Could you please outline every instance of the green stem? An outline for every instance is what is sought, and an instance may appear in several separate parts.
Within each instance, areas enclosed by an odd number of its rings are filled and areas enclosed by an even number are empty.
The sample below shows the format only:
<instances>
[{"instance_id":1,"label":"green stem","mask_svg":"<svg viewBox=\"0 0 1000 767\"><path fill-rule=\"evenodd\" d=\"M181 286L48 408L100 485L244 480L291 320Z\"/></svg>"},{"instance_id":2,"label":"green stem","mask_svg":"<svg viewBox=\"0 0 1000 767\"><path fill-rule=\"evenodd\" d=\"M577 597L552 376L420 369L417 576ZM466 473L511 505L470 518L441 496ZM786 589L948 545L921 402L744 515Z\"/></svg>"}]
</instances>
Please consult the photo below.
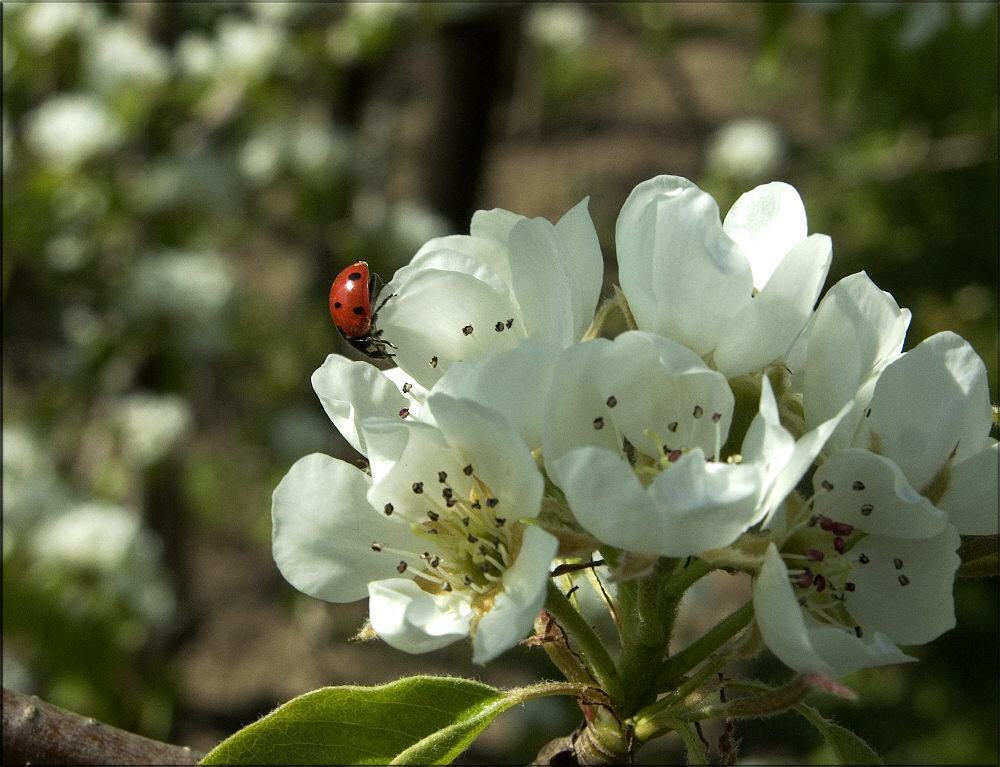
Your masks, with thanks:
<instances>
[{"instance_id":1,"label":"green stem","mask_svg":"<svg viewBox=\"0 0 1000 767\"><path fill-rule=\"evenodd\" d=\"M708 763L708 757L705 746L693 730L691 723L679 720L664 721L664 726L677 733L687 748L687 763L691 765L704 765Z\"/></svg>"},{"instance_id":2,"label":"green stem","mask_svg":"<svg viewBox=\"0 0 1000 767\"><path fill-rule=\"evenodd\" d=\"M581 658L592 673L598 685L616 702L622 699L622 687L614 663L600 639L589 624L554 582L549 581L545 608L568 634Z\"/></svg>"},{"instance_id":3,"label":"green stem","mask_svg":"<svg viewBox=\"0 0 1000 767\"><path fill-rule=\"evenodd\" d=\"M674 598L678 601L691 586L714 569L713 565L697 557L692 557L683 565L673 572L663 591L668 598Z\"/></svg>"},{"instance_id":4,"label":"green stem","mask_svg":"<svg viewBox=\"0 0 1000 767\"><path fill-rule=\"evenodd\" d=\"M672 689L686 672L693 668L718 649L748 624L753 616L753 607L751 601L746 604L719 622L705 634L683 650L672 656L662 663L654 678L655 689L660 690Z\"/></svg>"},{"instance_id":5,"label":"green stem","mask_svg":"<svg viewBox=\"0 0 1000 767\"><path fill-rule=\"evenodd\" d=\"M659 559L650 575L619 583L618 594L620 608L622 645L619 670L625 695L619 714L624 717L630 716L655 699L655 690L652 685L653 679L650 673L660 662L668 645L682 590L667 588L678 568L677 560Z\"/></svg>"}]
</instances>

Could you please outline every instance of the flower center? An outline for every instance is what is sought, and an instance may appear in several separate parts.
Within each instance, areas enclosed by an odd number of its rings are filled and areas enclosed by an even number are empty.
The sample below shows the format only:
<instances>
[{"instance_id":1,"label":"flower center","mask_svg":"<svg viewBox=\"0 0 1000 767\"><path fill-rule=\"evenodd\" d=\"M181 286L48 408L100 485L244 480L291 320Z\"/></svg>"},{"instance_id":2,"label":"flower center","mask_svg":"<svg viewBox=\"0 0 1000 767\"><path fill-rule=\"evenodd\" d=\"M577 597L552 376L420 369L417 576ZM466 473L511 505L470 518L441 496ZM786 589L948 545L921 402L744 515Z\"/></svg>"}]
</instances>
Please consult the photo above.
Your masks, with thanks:
<instances>
[{"instance_id":1,"label":"flower center","mask_svg":"<svg viewBox=\"0 0 1000 767\"><path fill-rule=\"evenodd\" d=\"M859 638L864 630L851 616L845 605L847 595L855 591L855 583L849 579L854 562L845 554L865 535L849 524L837 521L825 515L813 514L795 528L786 540L781 555L787 566L790 580L800 605L821 622L852 627Z\"/></svg>"},{"instance_id":2,"label":"flower center","mask_svg":"<svg viewBox=\"0 0 1000 767\"><path fill-rule=\"evenodd\" d=\"M382 511L409 524L416 541L426 543L426 551L408 550L374 541L370 547L377 553L395 554L401 557L397 569L400 574L408 573L429 593L465 592L474 603L490 600L500 586L503 574L511 564L520 545L522 526L499 515L500 501L483 481L476 476L471 465L462 468L459 490L449 481L448 473L442 470L437 473L438 485L429 487L424 481L415 481L411 487L412 494L399 509L389 502Z\"/></svg>"}]
</instances>

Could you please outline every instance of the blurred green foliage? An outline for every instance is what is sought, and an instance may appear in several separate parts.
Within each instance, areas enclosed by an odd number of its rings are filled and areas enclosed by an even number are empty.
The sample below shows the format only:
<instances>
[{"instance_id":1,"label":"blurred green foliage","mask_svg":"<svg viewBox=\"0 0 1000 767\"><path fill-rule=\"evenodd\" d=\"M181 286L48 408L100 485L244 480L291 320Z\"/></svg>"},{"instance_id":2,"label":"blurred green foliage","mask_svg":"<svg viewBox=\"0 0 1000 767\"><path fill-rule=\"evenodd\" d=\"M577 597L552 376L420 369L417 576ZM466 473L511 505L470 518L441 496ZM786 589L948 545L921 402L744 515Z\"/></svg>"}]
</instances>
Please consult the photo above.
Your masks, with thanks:
<instances>
[{"instance_id":1,"label":"blurred green foliage","mask_svg":"<svg viewBox=\"0 0 1000 767\"><path fill-rule=\"evenodd\" d=\"M833 280L862 268L914 313L909 345L944 328L966 336L987 361L994 399L997 391L998 115L996 4L621 4L476 7L462 4L162 3L6 3L3 8L3 111L4 683L156 738L171 738L188 703L176 675L177 650L193 640L203 615L194 597L214 584L191 582L192 542L222 535L239 537L259 557L246 567L269 568L269 494L293 460L313 450L351 457L313 397L308 377L329 352L351 353L334 332L325 309L329 281L345 265L363 257L387 277L433 235L466 231L428 203L444 136L435 115L446 114L440 82L447 41L462 24L514 28L491 109L483 172L470 205L555 217L586 193L612 270L614 216L631 186L657 173L688 175L718 197L722 211L745 189L776 177L791 182L804 196L812 230L834 236ZM959 628L919 652L922 663L858 675L863 706L835 713L898 762L997 762L996 585L965 582L958 586ZM744 735L747 756L784 761L824 760L809 729L791 720L783 731L749 728ZM529 739L469 755L482 761L525 761L552 733L529 727ZM669 744L647 758L678 758Z\"/></svg>"}]
</instances>

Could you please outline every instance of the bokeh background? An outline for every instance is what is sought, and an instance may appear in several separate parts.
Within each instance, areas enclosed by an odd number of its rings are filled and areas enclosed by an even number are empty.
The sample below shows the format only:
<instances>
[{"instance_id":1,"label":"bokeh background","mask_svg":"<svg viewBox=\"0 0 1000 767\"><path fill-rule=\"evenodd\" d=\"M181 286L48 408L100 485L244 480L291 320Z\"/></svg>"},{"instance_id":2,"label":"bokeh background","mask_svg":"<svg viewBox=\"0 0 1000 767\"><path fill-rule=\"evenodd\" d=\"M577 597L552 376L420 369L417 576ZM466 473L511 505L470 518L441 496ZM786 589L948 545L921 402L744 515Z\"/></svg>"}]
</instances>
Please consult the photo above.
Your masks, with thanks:
<instances>
[{"instance_id":1,"label":"bokeh background","mask_svg":"<svg viewBox=\"0 0 1000 767\"><path fill-rule=\"evenodd\" d=\"M349 644L366 613L366 605L327 605L299 595L282 580L269 556L270 492L295 459L314 450L353 459L310 390L309 375L331 351L354 355L333 330L326 308L328 285L341 268L363 257L387 278L433 235L467 232L473 210L497 207L554 220L587 195L613 282L615 217L632 186L659 173L686 175L717 196L723 214L741 192L775 178L796 185L806 203L811 229L833 236L835 259L828 284L861 268L914 313L908 346L941 329L955 329L984 356L997 399L998 166L998 24L996 3L843 4L661 3L572 4L68 3L3 4L3 684L137 732L204 750L286 699L321 685L379 683L410 673L459 673L508 686L555 674L540 651L519 648L484 669L470 666L467 644L414 658L373 643ZM962 581L956 588L959 627L916 653L921 663L866 672L844 680L860 692L863 705L816 703L871 741L890 763L998 763L996 581ZM579 714L572 701L547 699L507 712L462 759L470 763L529 761L544 742L575 727ZM830 757L804 721L788 715L738 729L747 763L822 763ZM644 761L676 762L682 752L670 739L639 753ZM756 671L777 678L782 668L764 659ZM707 619L703 603L689 610L691 626Z\"/></svg>"}]
</instances>

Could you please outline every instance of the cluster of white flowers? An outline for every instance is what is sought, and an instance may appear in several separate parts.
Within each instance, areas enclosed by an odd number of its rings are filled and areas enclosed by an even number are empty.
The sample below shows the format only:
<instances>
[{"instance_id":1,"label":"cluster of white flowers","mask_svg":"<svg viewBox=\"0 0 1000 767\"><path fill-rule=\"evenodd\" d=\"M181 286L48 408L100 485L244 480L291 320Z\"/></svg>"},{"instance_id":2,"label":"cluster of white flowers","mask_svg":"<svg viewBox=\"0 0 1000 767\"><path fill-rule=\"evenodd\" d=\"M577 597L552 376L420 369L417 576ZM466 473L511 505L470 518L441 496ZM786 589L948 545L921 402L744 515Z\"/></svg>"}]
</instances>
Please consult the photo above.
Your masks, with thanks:
<instances>
[{"instance_id":1,"label":"cluster of white flowers","mask_svg":"<svg viewBox=\"0 0 1000 767\"><path fill-rule=\"evenodd\" d=\"M984 364L962 338L943 332L902 353L909 315L861 272L836 283L816 306L831 263L830 237L808 233L804 206L792 186L771 182L742 195L722 222L715 200L687 179L663 175L638 185L625 202L616 226L619 290L599 307L604 261L585 199L555 224L494 209L474 215L470 235L433 238L386 284L376 322L397 366L387 370L332 354L313 376L313 385L333 424L369 462L365 470L319 454L297 461L273 494L273 556L288 581L307 594L335 602L369 597L372 628L386 643L420 653L471 635L477 663L493 659L532 630L555 558L569 554L554 514L596 550L678 558L730 550L754 578L754 614L768 648L793 669L837 676L859 668L907 660L897 645L926 643L954 625L952 594L960 535L997 533L997 451ZM604 318L618 309L628 329L613 338L601 337Z\"/></svg>"}]
</instances>

